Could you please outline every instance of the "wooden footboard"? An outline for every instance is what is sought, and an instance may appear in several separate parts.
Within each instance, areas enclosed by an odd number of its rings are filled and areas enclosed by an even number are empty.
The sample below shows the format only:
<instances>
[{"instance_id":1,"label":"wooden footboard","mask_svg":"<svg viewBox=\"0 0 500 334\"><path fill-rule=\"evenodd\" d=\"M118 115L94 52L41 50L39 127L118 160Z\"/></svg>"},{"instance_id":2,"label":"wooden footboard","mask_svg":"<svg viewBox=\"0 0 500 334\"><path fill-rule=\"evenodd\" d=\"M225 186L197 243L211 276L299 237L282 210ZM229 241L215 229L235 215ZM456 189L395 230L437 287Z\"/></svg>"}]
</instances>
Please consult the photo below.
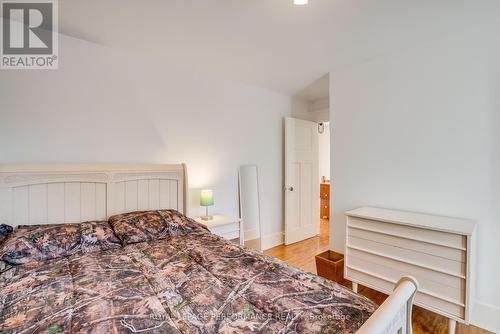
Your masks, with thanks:
<instances>
[{"instance_id":1,"label":"wooden footboard","mask_svg":"<svg viewBox=\"0 0 500 334\"><path fill-rule=\"evenodd\" d=\"M412 320L411 322L413 301L418 288L418 283L416 279L410 276L403 276L397 283L392 294L387 299L364 324L357 332L357 334L391 334L395 333L402 334L412 334Z\"/></svg>"}]
</instances>

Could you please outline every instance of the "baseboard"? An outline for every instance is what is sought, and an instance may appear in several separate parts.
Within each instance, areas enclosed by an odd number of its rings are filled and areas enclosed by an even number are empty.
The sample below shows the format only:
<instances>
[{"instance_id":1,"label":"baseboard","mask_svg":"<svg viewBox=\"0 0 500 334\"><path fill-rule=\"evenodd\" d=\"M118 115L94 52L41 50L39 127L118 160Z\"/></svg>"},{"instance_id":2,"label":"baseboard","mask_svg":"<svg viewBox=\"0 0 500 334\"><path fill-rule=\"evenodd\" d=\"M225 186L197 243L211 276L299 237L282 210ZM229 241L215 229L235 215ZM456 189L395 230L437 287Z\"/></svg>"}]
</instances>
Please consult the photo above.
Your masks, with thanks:
<instances>
[{"instance_id":1,"label":"baseboard","mask_svg":"<svg viewBox=\"0 0 500 334\"><path fill-rule=\"evenodd\" d=\"M262 250L266 250L283 244L284 242L284 236L282 232L272 234L268 235L262 237Z\"/></svg>"},{"instance_id":2,"label":"baseboard","mask_svg":"<svg viewBox=\"0 0 500 334\"><path fill-rule=\"evenodd\" d=\"M244 231L244 235L245 241L250 240L259 239L260 237L258 229L249 229L251 230Z\"/></svg>"},{"instance_id":3,"label":"baseboard","mask_svg":"<svg viewBox=\"0 0 500 334\"><path fill-rule=\"evenodd\" d=\"M477 301L474 303L474 307L470 322L474 325L483 329L489 330L494 333L500 333L500 308L496 306Z\"/></svg>"}]
</instances>

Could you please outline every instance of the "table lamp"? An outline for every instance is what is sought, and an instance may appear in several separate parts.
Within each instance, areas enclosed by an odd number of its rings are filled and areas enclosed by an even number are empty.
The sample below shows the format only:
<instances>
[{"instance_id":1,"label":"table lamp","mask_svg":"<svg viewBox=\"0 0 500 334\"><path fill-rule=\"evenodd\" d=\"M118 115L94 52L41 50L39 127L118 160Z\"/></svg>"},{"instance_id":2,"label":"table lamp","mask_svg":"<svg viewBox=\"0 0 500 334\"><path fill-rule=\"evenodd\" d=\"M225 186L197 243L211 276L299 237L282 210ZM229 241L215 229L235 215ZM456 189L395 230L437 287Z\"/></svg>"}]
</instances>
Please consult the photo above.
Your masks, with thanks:
<instances>
[{"instance_id":1,"label":"table lamp","mask_svg":"<svg viewBox=\"0 0 500 334\"><path fill-rule=\"evenodd\" d=\"M208 207L214 205L213 191L211 190L202 190L200 194L200 206L202 206L206 207L206 216L200 218L203 220L209 220L213 219L213 217L208 215Z\"/></svg>"}]
</instances>

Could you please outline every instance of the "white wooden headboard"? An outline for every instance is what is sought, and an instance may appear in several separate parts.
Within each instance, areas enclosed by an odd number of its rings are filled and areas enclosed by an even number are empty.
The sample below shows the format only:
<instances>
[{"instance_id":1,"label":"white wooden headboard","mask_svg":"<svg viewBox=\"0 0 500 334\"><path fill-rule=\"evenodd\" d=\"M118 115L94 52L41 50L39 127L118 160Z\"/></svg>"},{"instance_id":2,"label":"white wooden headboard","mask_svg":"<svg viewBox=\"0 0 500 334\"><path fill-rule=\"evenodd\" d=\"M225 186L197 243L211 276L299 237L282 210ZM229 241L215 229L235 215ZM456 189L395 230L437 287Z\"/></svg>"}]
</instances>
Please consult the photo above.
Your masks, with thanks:
<instances>
[{"instance_id":1,"label":"white wooden headboard","mask_svg":"<svg viewBox=\"0 0 500 334\"><path fill-rule=\"evenodd\" d=\"M185 164L156 165L152 164L42 164L0 165L0 222L15 226L19 225L52 224L107 219L110 215L139 210L175 209L187 215L187 174Z\"/></svg>"}]
</instances>

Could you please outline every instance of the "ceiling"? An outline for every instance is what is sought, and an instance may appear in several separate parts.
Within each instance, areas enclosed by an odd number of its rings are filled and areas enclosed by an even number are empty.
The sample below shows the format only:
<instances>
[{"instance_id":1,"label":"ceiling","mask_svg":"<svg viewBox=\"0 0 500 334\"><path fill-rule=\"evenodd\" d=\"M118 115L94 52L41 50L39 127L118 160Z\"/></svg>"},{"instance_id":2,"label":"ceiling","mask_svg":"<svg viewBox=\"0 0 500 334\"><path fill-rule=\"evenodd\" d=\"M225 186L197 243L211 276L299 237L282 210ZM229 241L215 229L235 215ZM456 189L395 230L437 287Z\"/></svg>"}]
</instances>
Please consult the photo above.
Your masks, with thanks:
<instances>
[{"instance_id":1,"label":"ceiling","mask_svg":"<svg viewBox=\"0 0 500 334\"><path fill-rule=\"evenodd\" d=\"M332 70L432 39L442 38L451 34L459 34L471 27L500 17L500 1L494 0L310 0L308 6L294 6L291 0L65 0L59 2L59 28L61 33L111 47L121 48L131 52L157 56L164 62L214 74L288 94L294 94Z\"/></svg>"},{"instance_id":2,"label":"ceiling","mask_svg":"<svg viewBox=\"0 0 500 334\"><path fill-rule=\"evenodd\" d=\"M302 90L294 94L294 96L307 100L311 102L328 98L329 96L329 87L330 83L329 78L330 80L329 74L326 74L309 85Z\"/></svg>"}]
</instances>

